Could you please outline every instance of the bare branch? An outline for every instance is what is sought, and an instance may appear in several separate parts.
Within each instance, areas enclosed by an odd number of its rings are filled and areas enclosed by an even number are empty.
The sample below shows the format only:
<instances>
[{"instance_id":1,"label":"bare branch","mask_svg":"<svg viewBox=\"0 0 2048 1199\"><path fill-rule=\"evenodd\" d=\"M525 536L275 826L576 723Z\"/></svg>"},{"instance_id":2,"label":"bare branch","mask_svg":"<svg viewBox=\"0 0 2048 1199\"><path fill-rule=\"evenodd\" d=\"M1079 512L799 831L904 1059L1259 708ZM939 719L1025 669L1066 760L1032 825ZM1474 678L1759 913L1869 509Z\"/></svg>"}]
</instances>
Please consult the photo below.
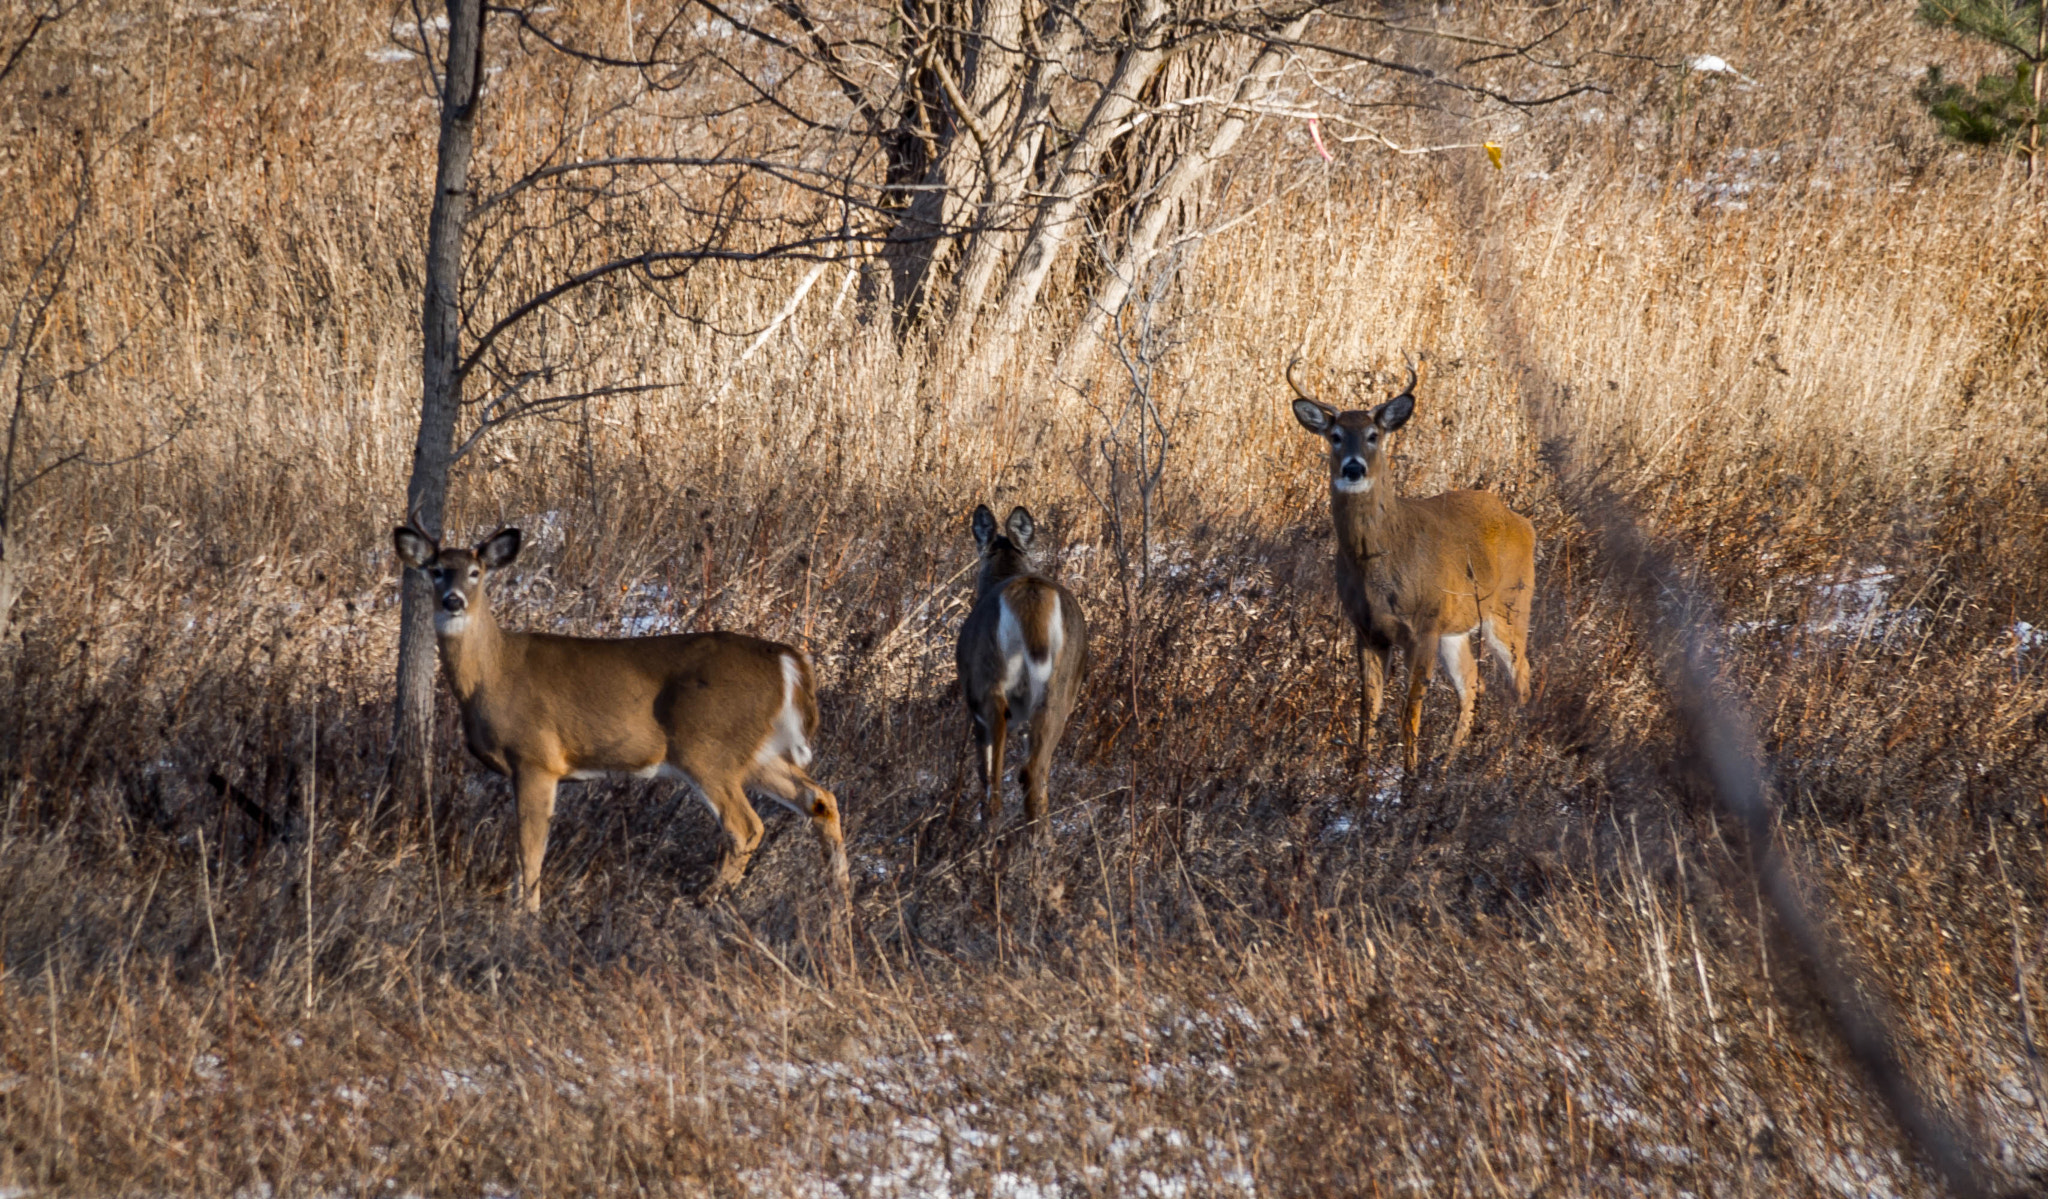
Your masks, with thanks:
<instances>
[{"instance_id":1,"label":"bare branch","mask_svg":"<svg viewBox=\"0 0 2048 1199\"><path fill-rule=\"evenodd\" d=\"M590 400L676 389L692 385L679 381L609 386L550 396L520 403L515 406L500 409L483 417L478 426L454 451L450 458L451 466L462 459L492 430L518 419L560 410ZM523 380L512 392L487 404L486 409L511 397L525 384Z\"/></svg>"},{"instance_id":2,"label":"bare branch","mask_svg":"<svg viewBox=\"0 0 2048 1199\"><path fill-rule=\"evenodd\" d=\"M477 203L471 211L474 216L546 180L577 172L646 167L664 167L757 170L788 183L836 199L858 186L843 173L826 171L769 159L742 157L633 155L569 162L534 169L513 183ZM838 185L836 189L804 181L808 178ZM854 205L880 207L850 200Z\"/></svg>"},{"instance_id":3,"label":"bare branch","mask_svg":"<svg viewBox=\"0 0 2048 1199\"><path fill-rule=\"evenodd\" d=\"M576 274L522 302L490 326L478 339L456 371L457 382L467 377L490 348L504 332L533 313L548 306L569 293L621 272L673 263L788 261L829 261L839 256L820 252L820 247L841 246L854 239L841 232L825 236L801 239L753 251L713 248L648 252L607 262Z\"/></svg>"}]
</instances>

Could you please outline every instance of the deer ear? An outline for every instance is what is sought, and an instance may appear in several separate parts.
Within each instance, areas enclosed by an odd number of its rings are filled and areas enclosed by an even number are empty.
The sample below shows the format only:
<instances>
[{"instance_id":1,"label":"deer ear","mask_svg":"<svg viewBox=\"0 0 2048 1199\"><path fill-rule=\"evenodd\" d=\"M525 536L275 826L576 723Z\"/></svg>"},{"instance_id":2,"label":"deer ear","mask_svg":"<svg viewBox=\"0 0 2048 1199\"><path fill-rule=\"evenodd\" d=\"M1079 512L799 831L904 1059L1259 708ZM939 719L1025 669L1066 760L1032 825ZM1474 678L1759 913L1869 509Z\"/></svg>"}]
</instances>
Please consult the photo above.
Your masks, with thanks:
<instances>
[{"instance_id":1,"label":"deer ear","mask_svg":"<svg viewBox=\"0 0 2048 1199\"><path fill-rule=\"evenodd\" d=\"M495 570L508 565L515 560L522 546L523 535L518 528L506 528L494 534L476 548L476 555L486 569Z\"/></svg>"},{"instance_id":2,"label":"deer ear","mask_svg":"<svg viewBox=\"0 0 2048 1199\"><path fill-rule=\"evenodd\" d=\"M1298 422L1308 431L1319 436L1326 434L1338 413L1319 403L1305 399L1296 399L1291 406Z\"/></svg>"},{"instance_id":3,"label":"deer ear","mask_svg":"<svg viewBox=\"0 0 2048 1199\"><path fill-rule=\"evenodd\" d=\"M438 546L432 539L408 526L399 526L393 531L394 546L398 557L405 566L415 569L429 569L438 556Z\"/></svg>"},{"instance_id":4,"label":"deer ear","mask_svg":"<svg viewBox=\"0 0 2048 1199\"><path fill-rule=\"evenodd\" d=\"M971 530L978 547L985 553L996 532L996 522L991 510L984 504L976 507L972 517Z\"/></svg>"},{"instance_id":5,"label":"deer ear","mask_svg":"<svg viewBox=\"0 0 2048 1199\"><path fill-rule=\"evenodd\" d=\"M1029 512L1022 506L1014 507L1006 522L1006 528L1011 541L1021 550L1028 547L1035 533L1035 524Z\"/></svg>"},{"instance_id":6,"label":"deer ear","mask_svg":"<svg viewBox=\"0 0 2048 1199\"><path fill-rule=\"evenodd\" d=\"M1373 419L1376 425L1385 432L1393 432L1406 423L1412 414L1415 402L1412 393L1404 392L1388 401L1375 410Z\"/></svg>"}]
</instances>

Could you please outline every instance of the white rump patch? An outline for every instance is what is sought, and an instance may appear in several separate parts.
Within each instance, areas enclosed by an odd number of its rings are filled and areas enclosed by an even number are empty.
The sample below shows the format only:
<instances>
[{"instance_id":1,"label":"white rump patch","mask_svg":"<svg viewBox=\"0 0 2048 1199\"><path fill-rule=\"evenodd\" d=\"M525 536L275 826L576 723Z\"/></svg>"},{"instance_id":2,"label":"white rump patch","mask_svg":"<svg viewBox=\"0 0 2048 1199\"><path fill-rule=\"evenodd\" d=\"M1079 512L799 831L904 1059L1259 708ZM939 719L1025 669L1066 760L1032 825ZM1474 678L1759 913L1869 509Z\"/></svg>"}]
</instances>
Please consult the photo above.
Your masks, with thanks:
<instances>
[{"instance_id":1,"label":"white rump patch","mask_svg":"<svg viewBox=\"0 0 2048 1199\"><path fill-rule=\"evenodd\" d=\"M1036 712L1043 700L1053 666L1063 645L1063 614L1055 594L1047 633L1048 653L1043 660L1030 656L1022 628L1006 596L999 602L1000 612L997 634L998 649L1004 663L1002 687L1004 695L1014 697L1019 694L1021 682L1024 701L1021 711L1014 713L1016 720L1027 721Z\"/></svg>"},{"instance_id":2,"label":"white rump patch","mask_svg":"<svg viewBox=\"0 0 2048 1199\"><path fill-rule=\"evenodd\" d=\"M782 704L771 725L768 737L755 756L756 764L765 765L779 759L785 759L801 768L807 768L814 754L804 733L802 714L795 701L802 681L801 663L792 655L785 654L780 657L784 684Z\"/></svg>"}]
</instances>

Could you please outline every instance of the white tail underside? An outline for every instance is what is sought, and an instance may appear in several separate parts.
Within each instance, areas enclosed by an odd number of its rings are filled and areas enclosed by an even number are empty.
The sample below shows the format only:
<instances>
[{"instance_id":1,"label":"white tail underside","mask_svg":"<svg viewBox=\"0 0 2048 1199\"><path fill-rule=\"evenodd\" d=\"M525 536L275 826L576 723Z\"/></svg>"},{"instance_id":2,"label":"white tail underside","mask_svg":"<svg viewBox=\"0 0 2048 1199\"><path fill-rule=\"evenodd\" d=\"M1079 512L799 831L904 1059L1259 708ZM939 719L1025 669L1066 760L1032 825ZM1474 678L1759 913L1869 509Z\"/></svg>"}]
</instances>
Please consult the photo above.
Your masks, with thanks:
<instances>
[{"instance_id":1,"label":"white tail underside","mask_svg":"<svg viewBox=\"0 0 2048 1199\"><path fill-rule=\"evenodd\" d=\"M1021 682L1024 696L1024 710L1012 715L1018 719L1027 719L1041 706L1054 663L1058 658L1063 645L1063 620L1058 598L1054 596L1047 636L1047 654L1042 660L1029 654L1021 626L1006 597L1001 600L997 636L998 648L1004 664L1003 691L1006 696L1018 696Z\"/></svg>"},{"instance_id":2,"label":"white tail underside","mask_svg":"<svg viewBox=\"0 0 2048 1199\"><path fill-rule=\"evenodd\" d=\"M802 714L796 702L796 696L802 681L802 666L794 656L785 654L780 657L784 682L783 702L772 724L767 738L755 756L755 762L763 764L779 759L787 760L800 768L807 768L812 760L812 751L804 732Z\"/></svg>"}]
</instances>

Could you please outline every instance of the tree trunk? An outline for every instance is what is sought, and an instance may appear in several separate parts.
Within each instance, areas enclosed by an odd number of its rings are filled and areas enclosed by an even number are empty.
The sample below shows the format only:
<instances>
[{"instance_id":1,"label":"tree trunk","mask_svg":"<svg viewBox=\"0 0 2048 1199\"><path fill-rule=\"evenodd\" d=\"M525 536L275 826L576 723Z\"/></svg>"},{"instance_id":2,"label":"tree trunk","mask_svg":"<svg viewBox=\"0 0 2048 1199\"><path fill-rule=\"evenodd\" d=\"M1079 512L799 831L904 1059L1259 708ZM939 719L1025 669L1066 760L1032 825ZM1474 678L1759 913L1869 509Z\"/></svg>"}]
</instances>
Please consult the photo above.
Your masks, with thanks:
<instances>
[{"instance_id":1,"label":"tree trunk","mask_svg":"<svg viewBox=\"0 0 2048 1199\"><path fill-rule=\"evenodd\" d=\"M1008 341L1022 328L1036 304L1040 292L1077 219L1081 205L1097 183L1101 159L1139 105L1140 93L1169 56L1159 29L1169 12L1165 0L1141 0L1142 6L1133 23L1132 41L1122 54L1111 81L1087 117L1080 134L1067 151L1045 201L1039 209L1001 297L990 336L984 344L986 365L1007 352Z\"/></svg>"},{"instance_id":2,"label":"tree trunk","mask_svg":"<svg viewBox=\"0 0 2048 1199\"><path fill-rule=\"evenodd\" d=\"M2032 95L2034 106L2034 119L2029 136L2029 180L2035 180L2041 176L2040 116L2044 93L2044 67L2048 67L2048 2L2036 7L2037 41L2033 62Z\"/></svg>"},{"instance_id":3,"label":"tree trunk","mask_svg":"<svg viewBox=\"0 0 2048 1199\"><path fill-rule=\"evenodd\" d=\"M1066 72L1067 59L1079 49L1084 27L1063 6L1048 7L1040 40L1043 48L1027 82L1005 143L1004 156L989 184L957 283L953 315L957 332L964 337L971 330L982 309L988 290L1021 234L1009 226L1025 211L1026 195L1041 153L1057 79Z\"/></svg>"},{"instance_id":4,"label":"tree trunk","mask_svg":"<svg viewBox=\"0 0 2048 1199\"><path fill-rule=\"evenodd\" d=\"M899 333L916 322L931 297L934 281L942 274L953 251L962 217L989 185L991 171L1003 148L994 139L1010 127L1010 110L1016 98L1015 77L1022 58L1023 0L981 0L975 3L967 50L957 73L946 64L944 45L929 45L930 74L946 103L939 109L949 114L936 156L881 251L891 271L892 304Z\"/></svg>"},{"instance_id":5,"label":"tree trunk","mask_svg":"<svg viewBox=\"0 0 2048 1199\"><path fill-rule=\"evenodd\" d=\"M475 118L482 85L482 0L446 0L449 29L447 66L442 81L437 175L429 225L422 316L423 341L421 418L407 491L408 519L422 532L438 539L442 533L456 420L461 398L457 374L461 351L459 296ZM431 621L433 594L425 573L408 568L403 576L393 744L393 784L399 804L426 802L437 649Z\"/></svg>"},{"instance_id":6,"label":"tree trunk","mask_svg":"<svg viewBox=\"0 0 2048 1199\"><path fill-rule=\"evenodd\" d=\"M1053 377L1066 378L1086 368L1110 321L1115 317L1158 250L1158 244L1191 193L1210 172L1215 163L1229 156L1252 118L1247 107L1281 67L1286 53L1285 44L1268 43L1240 79L1234 94L1206 149L1192 147L1179 156L1154 189L1148 206L1133 227L1119 258L1111 267L1060 358ZM1279 33L1283 43L1298 41L1311 16L1306 14Z\"/></svg>"},{"instance_id":7,"label":"tree trunk","mask_svg":"<svg viewBox=\"0 0 2048 1199\"><path fill-rule=\"evenodd\" d=\"M21 593L25 577L25 548L16 541L11 541L4 528L0 528L0 643L4 643L9 627L12 609Z\"/></svg>"}]
</instances>

